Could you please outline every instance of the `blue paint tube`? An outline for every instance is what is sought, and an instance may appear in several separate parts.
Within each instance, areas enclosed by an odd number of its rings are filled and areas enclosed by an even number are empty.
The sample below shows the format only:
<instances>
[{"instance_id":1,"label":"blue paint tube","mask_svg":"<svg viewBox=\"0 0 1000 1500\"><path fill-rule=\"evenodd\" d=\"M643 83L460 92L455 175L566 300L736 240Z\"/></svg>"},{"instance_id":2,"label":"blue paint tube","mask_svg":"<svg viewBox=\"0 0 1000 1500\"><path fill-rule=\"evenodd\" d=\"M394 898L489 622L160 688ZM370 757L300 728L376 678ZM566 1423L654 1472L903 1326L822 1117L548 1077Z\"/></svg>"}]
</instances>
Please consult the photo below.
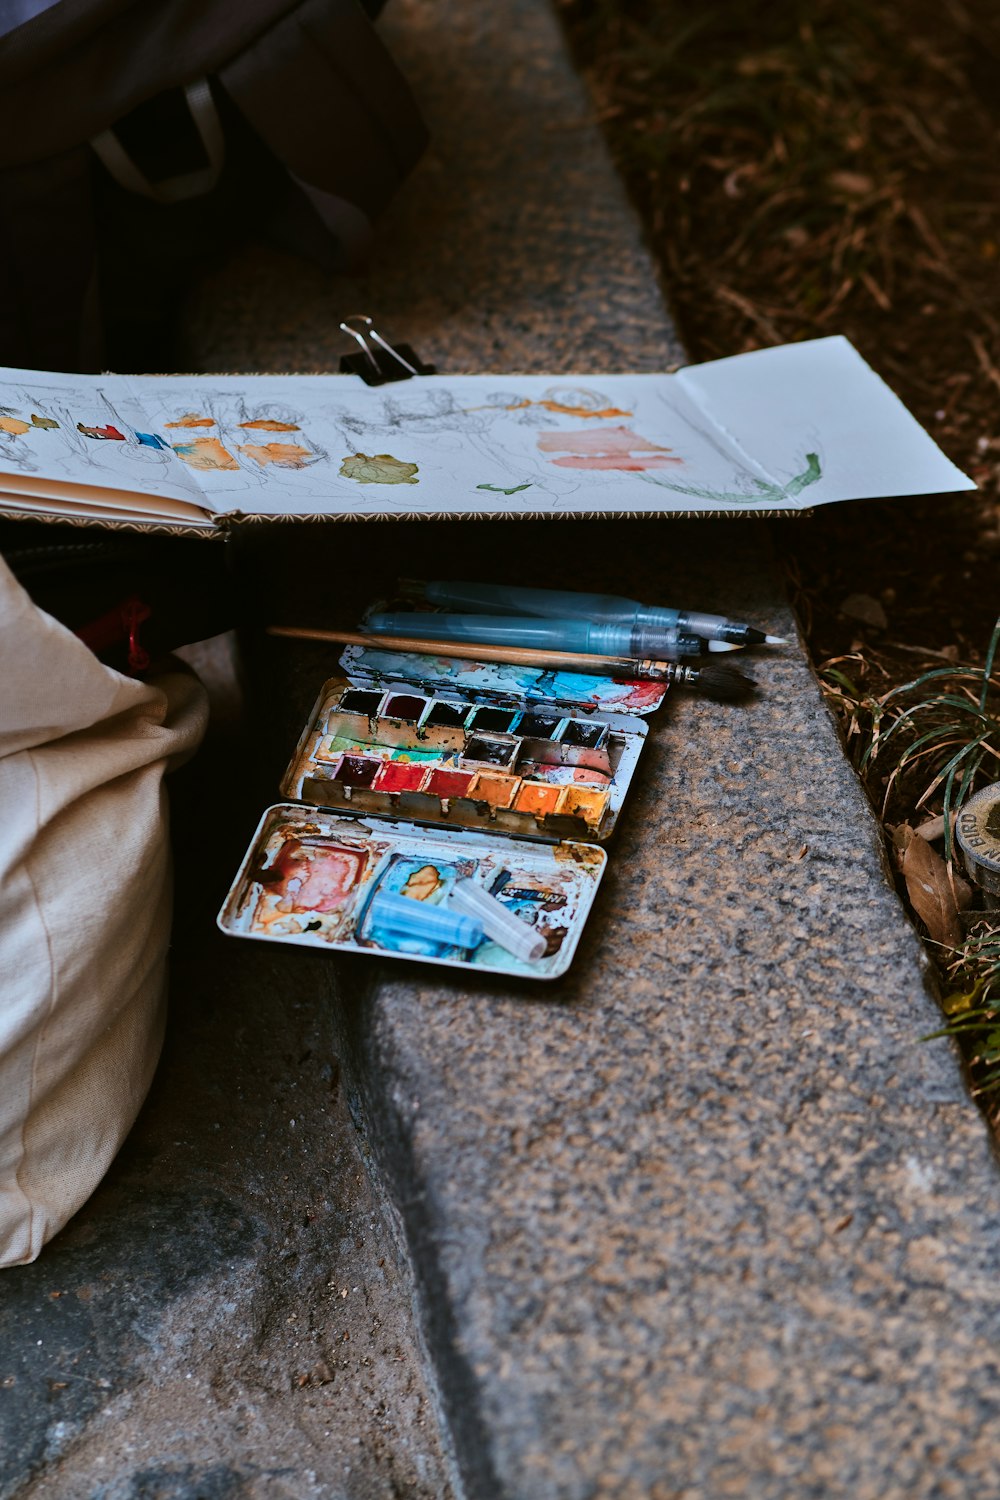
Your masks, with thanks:
<instances>
[{"instance_id":1,"label":"blue paint tube","mask_svg":"<svg viewBox=\"0 0 1000 1500\"><path fill-rule=\"evenodd\" d=\"M470 916L408 897L384 893L373 898L369 909L373 922L389 931L405 936L450 946L469 949L477 946L482 941L484 929L481 921Z\"/></svg>"}]
</instances>

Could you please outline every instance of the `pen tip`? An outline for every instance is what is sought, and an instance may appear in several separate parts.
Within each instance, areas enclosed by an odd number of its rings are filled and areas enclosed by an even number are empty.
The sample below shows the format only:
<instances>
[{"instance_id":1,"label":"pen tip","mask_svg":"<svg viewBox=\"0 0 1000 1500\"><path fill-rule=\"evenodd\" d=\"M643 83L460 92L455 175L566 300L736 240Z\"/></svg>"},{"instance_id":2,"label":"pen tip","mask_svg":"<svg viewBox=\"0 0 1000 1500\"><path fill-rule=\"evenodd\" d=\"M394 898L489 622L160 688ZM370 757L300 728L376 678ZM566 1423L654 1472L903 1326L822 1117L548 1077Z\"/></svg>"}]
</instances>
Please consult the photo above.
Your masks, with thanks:
<instances>
[{"instance_id":1,"label":"pen tip","mask_svg":"<svg viewBox=\"0 0 1000 1500\"><path fill-rule=\"evenodd\" d=\"M787 638L777 636L769 634L765 636L765 644L772 645L783 645L788 644Z\"/></svg>"},{"instance_id":2,"label":"pen tip","mask_svg":"<svg viewBox=\"0 0 1000 1500\"><path fill-rule=\"evenodd\" d=\"M737 643L716 639L709 639L707 642L708 651L712 653L722 653L741 649Z\"/></svg>"}]
</instances>

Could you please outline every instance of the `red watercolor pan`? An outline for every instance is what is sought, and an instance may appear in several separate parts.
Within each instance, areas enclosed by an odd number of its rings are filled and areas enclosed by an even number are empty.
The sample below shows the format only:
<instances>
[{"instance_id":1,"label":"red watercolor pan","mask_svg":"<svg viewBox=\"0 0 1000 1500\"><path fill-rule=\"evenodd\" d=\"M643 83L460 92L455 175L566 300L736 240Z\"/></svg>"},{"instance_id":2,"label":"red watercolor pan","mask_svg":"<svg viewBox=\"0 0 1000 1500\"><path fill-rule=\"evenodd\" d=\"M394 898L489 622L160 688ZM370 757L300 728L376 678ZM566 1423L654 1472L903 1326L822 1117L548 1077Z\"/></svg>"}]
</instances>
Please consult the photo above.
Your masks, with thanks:
<instances>
[{"instance_id":1,"label":"red watercolor pan","mask_svg":"<svg viewBox=\"0 0 1000 1500\"><path fill-rule=\"evenodd\" d=\"M420 789L427 772L426 764L388 761L384 764L373 784L375 790L389 792L415 791Z\"/></svg>"},{"instance_id":2,"label":"red watercolor pan","mask_svg":"<svg viewBox=\"0 0 1000 1500\"><path fill-rule=\"evenodd\" d=\"M465 795L474 778L474 774L464 771L447 769L438 767L432 770L426 786L424 790L429 794L445 798L457 798Z\"/></svg>"}]
</instances>

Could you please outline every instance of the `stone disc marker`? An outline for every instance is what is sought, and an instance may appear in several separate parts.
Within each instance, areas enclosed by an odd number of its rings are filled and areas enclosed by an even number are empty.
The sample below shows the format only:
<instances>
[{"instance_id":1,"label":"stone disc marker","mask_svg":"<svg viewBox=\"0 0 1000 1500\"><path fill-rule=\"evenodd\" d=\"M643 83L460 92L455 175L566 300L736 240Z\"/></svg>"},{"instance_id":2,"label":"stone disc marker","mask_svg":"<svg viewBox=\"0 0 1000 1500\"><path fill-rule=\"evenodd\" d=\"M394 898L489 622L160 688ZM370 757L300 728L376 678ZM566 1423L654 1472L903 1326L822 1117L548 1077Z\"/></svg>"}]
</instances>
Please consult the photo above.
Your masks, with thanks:
<instances>
[{"instance_id":1,"label":"stone disc marker","mask_svg":"<svg viewBox=\"0 0 1000 1500\"><path fill-rule=\"evenodd\" d=\"M982 789L968 801L959 813L956 824L956 832L966 868L970 876L986 894L988 906L1000 908L1000 781Z\"/></svg>"}]
</instances>

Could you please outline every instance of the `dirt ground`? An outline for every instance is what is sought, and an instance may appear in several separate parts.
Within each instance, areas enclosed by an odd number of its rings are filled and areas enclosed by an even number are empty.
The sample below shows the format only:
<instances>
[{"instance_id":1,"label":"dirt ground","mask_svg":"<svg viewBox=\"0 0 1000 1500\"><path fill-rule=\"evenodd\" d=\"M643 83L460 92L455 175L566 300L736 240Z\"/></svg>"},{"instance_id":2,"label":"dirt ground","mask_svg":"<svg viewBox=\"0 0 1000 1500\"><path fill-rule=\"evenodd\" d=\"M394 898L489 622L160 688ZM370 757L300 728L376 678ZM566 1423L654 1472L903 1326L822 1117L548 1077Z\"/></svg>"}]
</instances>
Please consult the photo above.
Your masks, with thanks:
<instances>
[{"instance_id":1,"label":"dirt ground","mask_svg":"<svg viewBox=\"0 0 1000 1500\"><path fill-rule=\"evenodd\" d=\"M945 659L982 661L998 606L993 582L1000 543L1000 301L996 291L1000 241L1000 12L984 0L796 0L778 7L761 0L708 0L694 10L676 0L563 0L563 12L614 152L644 219L682 335L695 361L832 333L846 334L981 490L973 496L837 506L779 529L815 661L860 650L862 686L877 693ZM869 626L841 611L842 601L858 593L879 601L886 625Z\"/></svg>"}]
</instances>

